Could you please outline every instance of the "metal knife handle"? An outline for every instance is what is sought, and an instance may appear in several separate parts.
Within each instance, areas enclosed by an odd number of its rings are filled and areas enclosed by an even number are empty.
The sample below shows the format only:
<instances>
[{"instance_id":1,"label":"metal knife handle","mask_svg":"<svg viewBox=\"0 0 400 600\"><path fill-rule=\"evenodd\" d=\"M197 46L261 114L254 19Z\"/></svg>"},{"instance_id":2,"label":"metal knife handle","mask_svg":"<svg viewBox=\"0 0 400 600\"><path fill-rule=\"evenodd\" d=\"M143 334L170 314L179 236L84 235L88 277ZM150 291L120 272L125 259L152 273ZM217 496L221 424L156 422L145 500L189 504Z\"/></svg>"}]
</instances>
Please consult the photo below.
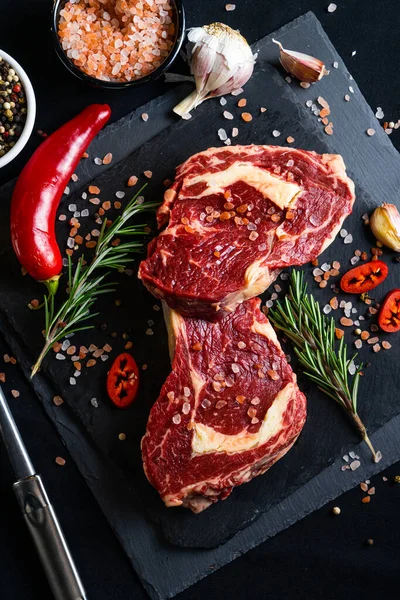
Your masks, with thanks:
<instances>
[{"instance_id":1,"label":"metal knife handle","mask_svg":"<svg viewBox=\"0 0 400 600\"><path fill-rule=\"evenodd\" d=\"M15 483L13 488L25 520L34 542L51 588L56 600L86 600L85 592L55 513L50 503L39 474Z\"/></svg>"}]
</instances>

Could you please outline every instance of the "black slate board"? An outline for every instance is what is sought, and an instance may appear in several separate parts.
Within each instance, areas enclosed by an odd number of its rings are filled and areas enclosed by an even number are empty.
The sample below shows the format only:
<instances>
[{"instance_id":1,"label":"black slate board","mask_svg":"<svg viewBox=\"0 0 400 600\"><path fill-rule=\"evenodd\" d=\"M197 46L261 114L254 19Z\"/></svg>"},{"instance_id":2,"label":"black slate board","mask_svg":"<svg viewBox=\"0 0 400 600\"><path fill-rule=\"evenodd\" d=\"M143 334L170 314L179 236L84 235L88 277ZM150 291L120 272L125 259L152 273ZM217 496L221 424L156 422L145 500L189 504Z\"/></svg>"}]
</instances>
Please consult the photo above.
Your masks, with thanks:
<instances>
[{"instance_id":1,"label":"black slate board","mask_svg":"<svg viewBox=\"0 0 400 600\"><path fill-rule=\"evenodd\" d=\"M134 343L133 351L140 362L149 365L143 375L142 396L132 410L122 413L111 409L103 393L107 363L102 363L79 379L76 387L68 386L68 379L73 370L66 362L47 362L44 374L34 380L33 385L104 510L151 597L170 597L214 568L220 566L378 470L397 460L400 454L397 440L390 433L397 425L397 399L393 391L398 385L394 352L376 357L367 374L368 397L362 398L363 415L372 432L378 430L377 437L385 459L378 465L371 464L364 448L357 450L363 457L363 471L341 474L338 464L326 468L358 439L335 406L300 380L309 397L309 416L304 432L290 454L265 475L236 490L229 499L198 516L186 512L166 510L143 477L138 448L148 412L168 371L166 339L160 312L153 311L154 301L135 279L124 276L117 292L123 303L121 308L111 310L112 302L104 301L102 314L107 314L108 330L90 333L90 340L101 345L108 341L113 347L113 357L123 348L124 340L108 338L107 331L129 332ZM249 110L257 115L260 104L267 107L267 112L255 119L250 126L239 123L238 143L282 143L288 134L296 138L295 145L320 152L337 151L343 154L350 174L356 181L358 198L354 215L345 224L353 233L356 245L344 246L339 238L326 253L326 260L337 259L346 264L356 246L367 248L373 243L361 225L360 215L384 199L394 196L398 181L399 156L379 127L370 110L313 15L309 14L256 44L260 59L255 75L246 87ZM79 199L81 187L95 175L102 190L102 199L110 199L131 174L150 168L156 173L146 195L149 200L161 196L163 178L173 175L173 167L195 151L220 143L216 135L217 128L238 124L221 119L221 108L217 101L199 107L191 121L175 123L169 112L177 97L182 97L186 91L180 87L131 116L107 128L90 148L91 156L102 156L112 148L115 162L108 169L95 167L91 160L83 163L72 194L64 200L63 207L73 202L82 208L87 204ZM0 234L3 244L0 301L3 332L27 372L38 347L40 324L36 317L22 308L24 302L39 294L37 285L27 278L22 282L17 264L7 246L7 227ZM322 57L328 66L337 60L340 66L314 88L307 90L285 82L280 71L270 65L276 63L277 52L270 37L277 37L289 47L303 48L306 40L310 52ZM314 99L320 94L330 102L336 134L330 139L305 104L306 99ZM69 404L59 411L50 402L53 393L61 393ZM155 322L153 338L145 335L148 318ZM173 544L192 547L190 551L171 546L160 535L161 530ZM370 140L363 132L375 124L377 135ZM394 384L381 393L381 375ZM11 186L6 186L0 195L8 204ZM138 118L141 112L148 112L151 119L144 125ZM116 437L121 430L128 434L128 441L122 444ZM330 296L329 291L316 291L324 304ZM227 108L236 114L235 98L229 98ZM228 542L216 550L194 550L218 545L230 538ZM95 395L101 406L94 410L89 401ZM283 134L274 141L272 129L279 129ZM388 281L383 293L395 285L393 279ZM343 95L351 94L351 103L344 103ZM122 472L114 469L117 462ZM347 88L354 87L354 96ZM151 521L161 523L161 529Z\"/></svg>"}]
</instances>

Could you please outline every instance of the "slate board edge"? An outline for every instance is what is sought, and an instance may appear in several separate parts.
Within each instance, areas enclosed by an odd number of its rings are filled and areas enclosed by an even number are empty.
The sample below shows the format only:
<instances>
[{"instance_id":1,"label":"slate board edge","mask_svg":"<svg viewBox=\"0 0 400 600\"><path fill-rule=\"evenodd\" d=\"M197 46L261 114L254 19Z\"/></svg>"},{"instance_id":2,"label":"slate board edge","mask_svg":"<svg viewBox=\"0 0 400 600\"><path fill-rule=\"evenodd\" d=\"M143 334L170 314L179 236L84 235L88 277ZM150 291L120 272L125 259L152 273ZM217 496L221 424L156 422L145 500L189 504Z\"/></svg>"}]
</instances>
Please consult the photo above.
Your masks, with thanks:
<instances>
[{"instance_id":1,"label":"slate board edge","mask_svg":"<svg viewBox=\"0 0 400 600\"><path fill-rule=\"evenodd\" d=\"M371 436L372 444L381 450L383 457L379 463L373 463L369 451L363 442L352 448L361 458L361 466L355 471L341 472L340 468L344 463L341 458L310 481L302 486L278 505L262 515L257 521L240 532L221 547L211 550L187 550L169 545L161 550L162 554L166 553L169 565L176 575L180 568L179 584L172 588L167 582L165 590L155 588L151 582L151 567L147 576L143 575L143 565L139 565L131 554L125 537L119 533L120 521L114 517L114 508L102 494L102 478L105 477L121 490L127 485L123 476L117 473L114 466L103 458L101 454L83 433L80 425L71 419L68 412L55 407L50 400L52 396L51 387L45 379L41 376L35 392L40 390L39 396L46 412L55 425L62 439L69 437L68 450L86 480L89 487L115 532L118 539L128 556L146 591L153 600L167 600L233 560L244 554L360 483L394 464L400 455L400 439L397 435L400 425L400 415L392 419ZM143 514L131 515L135 523L137 545L158 545L158 527L147 519ZM0 320L2 335L14 354L18 355L21 349L12 332ZM25 376L29 377L29 364L20 364ZM343 479L339 494L336 487L338 478Z\"/></svg>"},{"instance_id":2,"label":"slate board edge","mask_svg":"<svg viewBox=\"0 0 400 600\"><path fill-rule=\"evenodd\" d=\"M365 474L361 468L353 474L340 472L341 460L324 471L312 481L302 487L278 506L266 513L255 523L238 534L223 546L215 550L201 551L190 551L190 560L186 557L184 561L185 576L189 572L192 578L189 582L181 580L176 589L163 592L154 588L151 583L151 577L140 575L144 586L152 598L169 598L197 581L211 572L208 566L204 564L204 555L208 556L206 564L213 563L215 569L222 566L293 523L335 497L337 493L328 492L328 486L339 476L346 476L347 482L341 491L345 491L358 483L362 479L392 464L395 460L385 462L385 454L392 450L392 443L395 451L399 451L393 440L385 447L380 440L382 435L382 441L399 425L399 418L397 417L389 422L372 436L373 441L384 452L384 460ZM74 459L78 453L80 461L84 453L93 455L94 460L101 461L100 457L81 430L77 423L61 419L59 413L55 418L54 407L48 402L44 402L45 410L53 420L58 419L56 426L62 437L66 438L66 429L74 438L74 442L85 449L78 452L73 445L70 451ZM92 470L88 462L79 466L104 512L115 528L120 527L120 522L115 522L111 509L101 498L101 486L90 476ZM312 13L307 14L286 25L273 35L281 35L286 31L308 20L314 20L318 28L323 31L319 23ZM102 132L98 142L107 140L107 133L111 133L117 124L132 122L132 114L117 123L112 124ZM303 493L307 493L317 502L309 508L300 510L298 504L304 503ZM180 549L169 547L165 553L174 555L171 561L182 560L182 554L186 553ZM286 514L285 524L270 526L270 521L279 517L283 509ZM107 477L115 479L111 466L101 464L99 471L104 473L108 470ZM150 524L152 529L150 541L157 544L157 534L155 526ZM129 544L116 533L121 543L129 556ZM96 169L87 179L104 172ZM144 107L135 110L135 115L138 119ZM119 486L126 485L121 477ZM165 95L173 96L175 89ZM318 482L315 493L313 481ZM324 33L325 42L331 44ZM150 528L148 522L145 527ZM152 101L144 106L151 105ZM174 88L180 90L181 86ZM189 566L190 562L195 564ZM226 556L221 557L225 552Z\"/></svg>"}]
</instances>

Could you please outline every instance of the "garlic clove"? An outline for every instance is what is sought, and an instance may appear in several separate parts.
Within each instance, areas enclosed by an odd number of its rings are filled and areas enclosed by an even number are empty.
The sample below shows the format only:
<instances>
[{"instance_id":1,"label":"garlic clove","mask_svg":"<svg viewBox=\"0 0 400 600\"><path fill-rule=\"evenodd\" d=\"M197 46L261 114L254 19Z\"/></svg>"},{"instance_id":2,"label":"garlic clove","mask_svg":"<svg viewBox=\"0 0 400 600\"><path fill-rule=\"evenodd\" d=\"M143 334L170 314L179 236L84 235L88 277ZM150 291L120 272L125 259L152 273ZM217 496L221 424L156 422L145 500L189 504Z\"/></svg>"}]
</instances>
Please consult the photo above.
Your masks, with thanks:
<instances>
[{"instance_id":1,"label":"garlic clove","mask_svg":"<svg viewBox=\"0 0 400 600\"><path fill-rule=\"evenodd\" d=\"M240 33L221 23L212 23L214 24L189 29L188 38L191 45L190 51L191 57L191 71L194 76L196 87L196 91L192 93L174 108L174 112L181 116L195 108L206 99L231 93L245 84L252 75L255 60L250 47L245 39Z\"/></svg>"},{"instance_id":2,"label":"garlic clove","mask_svg":"<svg viewBox=\"0 0 400 600\"><path fill-rule=\"evenodd\" d=\"M280 50L280 61L284 69L293 76L303 82L312 83L320 80L325 75L326 75L330 72L326 70L324 63L320 60L312 56L297 52L285 49L279 41L273 39L272 41L278 45Z\"/></svg>"},{"instance_id":3,"label":"garlic clove","mask_svg":"<svg viewBox=\"0 0 400 600\"><path fill-rule=\"evenodd\" d=\"M370 219L370 226L375 238L387 247L397 252L400 252L400 215L397 208L394 204L384 203L375 209Z\"/></svg>"}]
</instances>

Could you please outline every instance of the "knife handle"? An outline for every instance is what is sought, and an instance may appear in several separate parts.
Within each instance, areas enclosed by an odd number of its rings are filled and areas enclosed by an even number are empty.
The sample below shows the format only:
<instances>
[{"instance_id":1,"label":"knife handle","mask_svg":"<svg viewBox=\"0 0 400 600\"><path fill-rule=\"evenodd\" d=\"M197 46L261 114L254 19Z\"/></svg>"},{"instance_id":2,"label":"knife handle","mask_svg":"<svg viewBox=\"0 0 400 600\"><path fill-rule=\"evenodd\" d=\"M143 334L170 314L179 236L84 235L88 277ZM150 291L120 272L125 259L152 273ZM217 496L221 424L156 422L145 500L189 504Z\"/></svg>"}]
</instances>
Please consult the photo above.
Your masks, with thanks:
<instances>
[{"instance_id":1,"label":"knife handle","mask_svg":"<svg viewBox=\"0 0 400 600\"><path fill-rule=\"evenodd\" d=\"M39 475L35 475L26 479L16 482L13 487L16 496L26 523L36 547L50 586L56 600L86 600L85 591L69 550L63 533Z\"/></svg>"}]
</instances>

